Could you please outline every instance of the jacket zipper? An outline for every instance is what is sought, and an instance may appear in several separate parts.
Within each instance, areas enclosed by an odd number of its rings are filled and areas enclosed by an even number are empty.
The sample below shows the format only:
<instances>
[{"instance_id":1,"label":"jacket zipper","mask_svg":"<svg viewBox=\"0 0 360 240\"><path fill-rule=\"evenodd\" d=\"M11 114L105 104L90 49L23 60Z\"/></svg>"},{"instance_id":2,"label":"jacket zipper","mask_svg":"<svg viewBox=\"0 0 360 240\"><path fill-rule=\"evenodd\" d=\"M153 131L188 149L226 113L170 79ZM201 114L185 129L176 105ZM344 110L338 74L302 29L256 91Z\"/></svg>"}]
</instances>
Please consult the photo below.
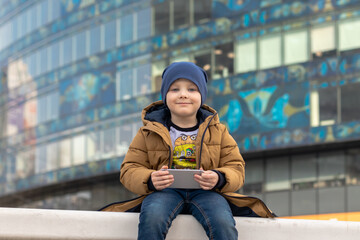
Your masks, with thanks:
<instances>
[{"instance_id":1,"label":"jacket zipper","mask_svg":"<svg viewBox=\"0 0 360 240\"><path fill-rule=\"evenodd\" d=\"M205 134L210 124L213 119L217 114L216 112L211 118L209 121L209 122L206 127L202 136L202 137L200 145L200 150L198 163L198 167L200 170L201 165L201 161L202 151L203 143Z\"/></svg>"}]
</instances>

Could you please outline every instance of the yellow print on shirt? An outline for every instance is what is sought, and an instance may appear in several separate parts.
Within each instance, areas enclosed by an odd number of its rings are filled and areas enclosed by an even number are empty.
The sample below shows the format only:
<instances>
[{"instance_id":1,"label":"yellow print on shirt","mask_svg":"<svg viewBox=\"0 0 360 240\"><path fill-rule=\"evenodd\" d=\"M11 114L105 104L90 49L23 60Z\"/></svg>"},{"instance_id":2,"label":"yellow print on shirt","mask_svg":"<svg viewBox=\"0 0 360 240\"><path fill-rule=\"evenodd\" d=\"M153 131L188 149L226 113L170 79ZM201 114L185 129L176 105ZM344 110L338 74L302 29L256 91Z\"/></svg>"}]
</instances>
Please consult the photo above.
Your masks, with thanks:
<instances>
[{"instance_id":1,"label":"yellow print on shirt","mask_svg":"<svg viewBox=\"0 0 360 240\"><path fill-rule=\"evenodd\" d=\"M195 145L196 135L189 136L183 135L176 139L173 157L173 161L172 168L177 168L177 169L181 168L194 169L196 168L196 164Z\"/></svg>"}]
</instances>

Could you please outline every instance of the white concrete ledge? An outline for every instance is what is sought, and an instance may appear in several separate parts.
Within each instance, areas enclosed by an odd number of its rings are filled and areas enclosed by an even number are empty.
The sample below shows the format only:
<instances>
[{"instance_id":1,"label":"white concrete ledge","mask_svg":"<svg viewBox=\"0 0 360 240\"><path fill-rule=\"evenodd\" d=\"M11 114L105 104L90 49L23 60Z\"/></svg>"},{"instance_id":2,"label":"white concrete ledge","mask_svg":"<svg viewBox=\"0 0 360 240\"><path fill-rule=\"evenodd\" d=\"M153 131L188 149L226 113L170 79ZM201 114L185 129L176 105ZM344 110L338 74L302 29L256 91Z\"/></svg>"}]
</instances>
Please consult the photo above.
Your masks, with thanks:
<instances>
[{"instance_id":1,"label":"white concrete ledge","mask_svg":"<svg viewBox=\"0 0 360 240\"><path fill-rule=\"evenodd\" d=\"M89 240L136 239L137 235L138 213L120 213L88 211L48 210L7 208L0 208L0 239L13 240L39 240L43 239L50 240L64 240L62 239L73 240L84 239ZM308 220L246 218L236 217L237 228L239 232L239 239L244 240L270 239L283 240L308 240L312 239L341 240L358 240L360 235L360 222L322 221ZM167 239L191 239L195 240L203 239L207 239L206 235L200 224L191 215L180 215L174 221L168 235Z\"/></svg>"}]
</instances>

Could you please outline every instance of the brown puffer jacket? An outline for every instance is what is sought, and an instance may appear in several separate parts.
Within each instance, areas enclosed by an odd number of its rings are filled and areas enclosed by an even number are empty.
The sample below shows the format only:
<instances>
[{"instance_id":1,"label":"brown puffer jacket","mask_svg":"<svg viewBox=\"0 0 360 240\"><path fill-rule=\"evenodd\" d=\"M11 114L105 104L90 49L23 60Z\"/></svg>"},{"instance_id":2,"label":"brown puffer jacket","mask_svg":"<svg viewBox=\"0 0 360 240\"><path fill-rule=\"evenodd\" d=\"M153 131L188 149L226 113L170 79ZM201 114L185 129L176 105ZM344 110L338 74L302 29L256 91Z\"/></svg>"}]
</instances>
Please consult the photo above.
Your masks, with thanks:
<instances>
[{"instance_id":1,"label":"brown puffer jacket","mask_svg":"<svg viewBox=\"0 0 360 240\"><path fill-rule=\"evenodd\" d=\"M205 104L199 109L198 117L200 121L198 136L195 141L197 168L201 167L205 170L216 170L224 174L226 183L221 189L217 191L227 199L235 216L248 215L264 217L273 217L275 216L260 199L233 193L238 190L243 186L244 182L245 163L240 153L237 145L235 141L229 133L224 125L220 123L219 118L215 110ZM129 190L142 196L138 198L123 202L111 204L100 210L105 211L129 211L138 210L144 197L152 192L148 187L148 181L152 172L160 169L165 165L171 166L172 160L173 149L169 132L166 126L166 122L170 113L165 106L162 101L157 101L145 108L142 113L142 117L144 126L140 128L132 142L121 166L120 182Z\"/></svg>"}]
</instances>

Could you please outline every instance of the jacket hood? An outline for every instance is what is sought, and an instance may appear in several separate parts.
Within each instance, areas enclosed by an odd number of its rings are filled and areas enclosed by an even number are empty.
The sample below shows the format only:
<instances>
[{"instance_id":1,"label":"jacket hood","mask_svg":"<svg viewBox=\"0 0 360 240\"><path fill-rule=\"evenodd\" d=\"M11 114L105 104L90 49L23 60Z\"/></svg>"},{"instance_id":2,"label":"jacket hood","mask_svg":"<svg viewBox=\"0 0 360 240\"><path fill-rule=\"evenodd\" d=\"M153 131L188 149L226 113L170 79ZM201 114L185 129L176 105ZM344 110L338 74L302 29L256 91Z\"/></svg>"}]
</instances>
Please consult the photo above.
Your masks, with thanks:
<instances>
[{"instance_id":1,"label":"jacket hood","mask_svg":"<svg viewBox=\"0 0 360 240\"><path fill-rule=\"evenodd\" d=\"M142 114L142 118L144 126L148 124L150 122L158 122L162 124L166 127L167 127L167 122L170 116L170 111L167 107L163 102L164 101L160 100L149 105L143 109ZM199 120L199 124L203 123L209 116L214 116L212 115L217 114L216 110L207 105L203 104L198 111L197 116ZM215 119L214 123L219 121L218 115L213 118Z\"/></svg>"}]
</instances>

